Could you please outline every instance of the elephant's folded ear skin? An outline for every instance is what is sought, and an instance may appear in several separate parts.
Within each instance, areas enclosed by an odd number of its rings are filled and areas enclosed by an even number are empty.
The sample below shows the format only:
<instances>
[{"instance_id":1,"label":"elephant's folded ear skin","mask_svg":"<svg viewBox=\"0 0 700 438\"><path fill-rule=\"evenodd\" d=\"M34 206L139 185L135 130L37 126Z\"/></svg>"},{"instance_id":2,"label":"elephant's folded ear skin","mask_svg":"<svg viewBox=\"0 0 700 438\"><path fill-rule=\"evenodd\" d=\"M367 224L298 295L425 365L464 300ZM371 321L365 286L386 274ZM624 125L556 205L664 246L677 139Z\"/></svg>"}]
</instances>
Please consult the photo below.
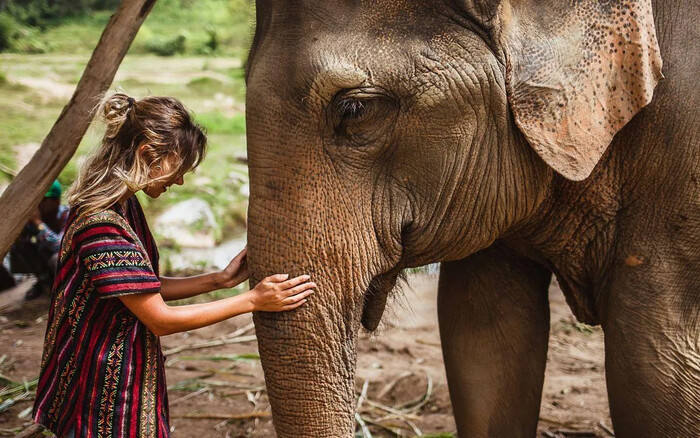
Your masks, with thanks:
<instances>
[{"instance_id":1,"label":"elephant's folded ear skin","mask_svg":"<svg viewBox=\"0 0 700 438\"><path fill-rule=\"evenodd\" d=\"M570 180L583 180L590 174L617 132L640 110L651 101L655 86L662 77L662 63L655 31L650 0L579 0L572 2L557 0L505 0L500 7L501 26L498 37L506 53L508 98L517 124L538 155L556 171Z\"/></svg>"}]
</instances>

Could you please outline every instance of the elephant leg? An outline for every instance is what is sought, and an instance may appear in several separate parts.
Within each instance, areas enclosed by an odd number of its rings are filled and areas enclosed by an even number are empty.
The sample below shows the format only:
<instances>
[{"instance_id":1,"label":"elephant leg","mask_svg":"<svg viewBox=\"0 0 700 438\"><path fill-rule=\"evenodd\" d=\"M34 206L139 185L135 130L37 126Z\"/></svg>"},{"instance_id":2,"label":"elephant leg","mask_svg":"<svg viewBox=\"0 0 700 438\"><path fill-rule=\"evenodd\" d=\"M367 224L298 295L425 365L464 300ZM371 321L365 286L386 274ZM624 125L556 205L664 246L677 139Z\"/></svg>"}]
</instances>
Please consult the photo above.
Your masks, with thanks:
<instances>
[{"instance_id":1,"label":"elephant leg","mask_svg":"<svg viewBox=\"0 0 700 438\"><path fill-rule=\"evenodd\" d=\"M442 263L438 294L438 312L443 354L451 399L459 437L532 437L536 434L548 345L549 321L548 288L552 273L540 265L514 254L506 248L497 243L461 261Z\"/></svg>"},{"instance_id":2,"label":"elephant leg","mask_svg":"<svg viewBox=\"0 0 700 438\"><path fill-rule=\"evenodd\" d=\"M683 291L668 284L682 285L682 280L661 284L648 281L640 282L629 275L617 274L607 301L607 310L603 323L605 337L606 365L606 376L612 421L617 436L623 438L643 438L700 437L700 297L697 277L680 274L688 281L696 283ZM626 271L642 270L643 266L633 267L627 266ZM635 283L637 287L627 287ZM665 278L657 274L656 278Z\"/></svg>"}]
</instances>

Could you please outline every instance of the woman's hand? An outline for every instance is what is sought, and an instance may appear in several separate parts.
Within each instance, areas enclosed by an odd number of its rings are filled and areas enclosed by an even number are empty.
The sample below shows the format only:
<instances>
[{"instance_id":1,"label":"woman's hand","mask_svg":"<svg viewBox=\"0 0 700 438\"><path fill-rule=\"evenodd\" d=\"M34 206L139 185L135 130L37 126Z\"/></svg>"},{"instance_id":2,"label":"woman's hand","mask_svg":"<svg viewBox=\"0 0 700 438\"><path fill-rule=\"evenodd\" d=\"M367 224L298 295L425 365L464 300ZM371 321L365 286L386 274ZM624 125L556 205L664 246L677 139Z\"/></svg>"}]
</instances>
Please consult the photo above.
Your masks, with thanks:
<instances>
[{"instance_id":1,"label":"woman's hand","mask_svg":"<svg viewBox=\"0 0 700 438\"><path fill-rule=\"evenodd\" d=\"M307 297L315 292L312 289L316 287L315 283L309 281L310 277L307 274L288 280L289 274L278 274L266 278L259 283L255 288L248 292L254 311L263 311L274 312L290 310L297 308L307 302Z\"/></svg>"},{"instance_id":2,"label":"woman's hand","mask_svg":"<svg viewBox=\"0 0 700 438\"><path fill-rule=\"evenodd\" d=\"M213 273L213 281L217 289L223 289L235 287L237 285L248 279L249 276L247 262L247 246L238 255L233 258L225 269L219 272Z\"/></svg>"}]
</instances>

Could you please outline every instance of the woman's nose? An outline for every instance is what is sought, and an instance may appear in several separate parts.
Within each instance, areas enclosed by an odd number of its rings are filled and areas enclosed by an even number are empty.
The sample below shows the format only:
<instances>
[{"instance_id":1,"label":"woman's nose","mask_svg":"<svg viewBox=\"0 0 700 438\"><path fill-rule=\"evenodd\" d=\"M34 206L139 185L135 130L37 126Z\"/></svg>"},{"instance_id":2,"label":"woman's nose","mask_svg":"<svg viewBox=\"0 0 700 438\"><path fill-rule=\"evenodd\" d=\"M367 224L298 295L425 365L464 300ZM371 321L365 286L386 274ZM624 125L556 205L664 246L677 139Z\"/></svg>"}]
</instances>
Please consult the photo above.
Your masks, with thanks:
<instances>
[{"instance_id":1,"label":"woman's nose","mask_svg":"<svg viewBox=\"0 0 700 438\"><path fill-rule=\"evenodd\" d=\"M175 181L175 184L179 185L183 185L184 183L184 178L185 177L181 176Z\"/></svg>"}]
</instances>

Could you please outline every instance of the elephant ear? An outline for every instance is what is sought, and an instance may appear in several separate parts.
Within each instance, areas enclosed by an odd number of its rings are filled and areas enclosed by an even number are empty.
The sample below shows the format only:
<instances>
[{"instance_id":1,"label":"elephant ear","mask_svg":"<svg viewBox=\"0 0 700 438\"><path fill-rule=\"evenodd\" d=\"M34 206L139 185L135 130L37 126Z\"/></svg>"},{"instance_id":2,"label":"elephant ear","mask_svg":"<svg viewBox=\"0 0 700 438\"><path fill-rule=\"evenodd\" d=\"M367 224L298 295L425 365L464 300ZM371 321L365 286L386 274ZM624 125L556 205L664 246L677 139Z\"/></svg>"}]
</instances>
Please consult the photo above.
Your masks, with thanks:
<instances>
[{"instance_id":1,"label":"elephant ear","mask_svg":"<svg viewBox=\"0 0 700 438\"><path fill-rule=\"evenodd\" d=\"M617 132L642 108L650 102L655 87L662 76L662 63L655 31L650 0L504 0L499 6L500 23L497 38L504 48L507 64L507 89L509 101L516 123L538 155L556 171L568 179L578 181L588 177Z\"/></svg>"}]
</instances>

